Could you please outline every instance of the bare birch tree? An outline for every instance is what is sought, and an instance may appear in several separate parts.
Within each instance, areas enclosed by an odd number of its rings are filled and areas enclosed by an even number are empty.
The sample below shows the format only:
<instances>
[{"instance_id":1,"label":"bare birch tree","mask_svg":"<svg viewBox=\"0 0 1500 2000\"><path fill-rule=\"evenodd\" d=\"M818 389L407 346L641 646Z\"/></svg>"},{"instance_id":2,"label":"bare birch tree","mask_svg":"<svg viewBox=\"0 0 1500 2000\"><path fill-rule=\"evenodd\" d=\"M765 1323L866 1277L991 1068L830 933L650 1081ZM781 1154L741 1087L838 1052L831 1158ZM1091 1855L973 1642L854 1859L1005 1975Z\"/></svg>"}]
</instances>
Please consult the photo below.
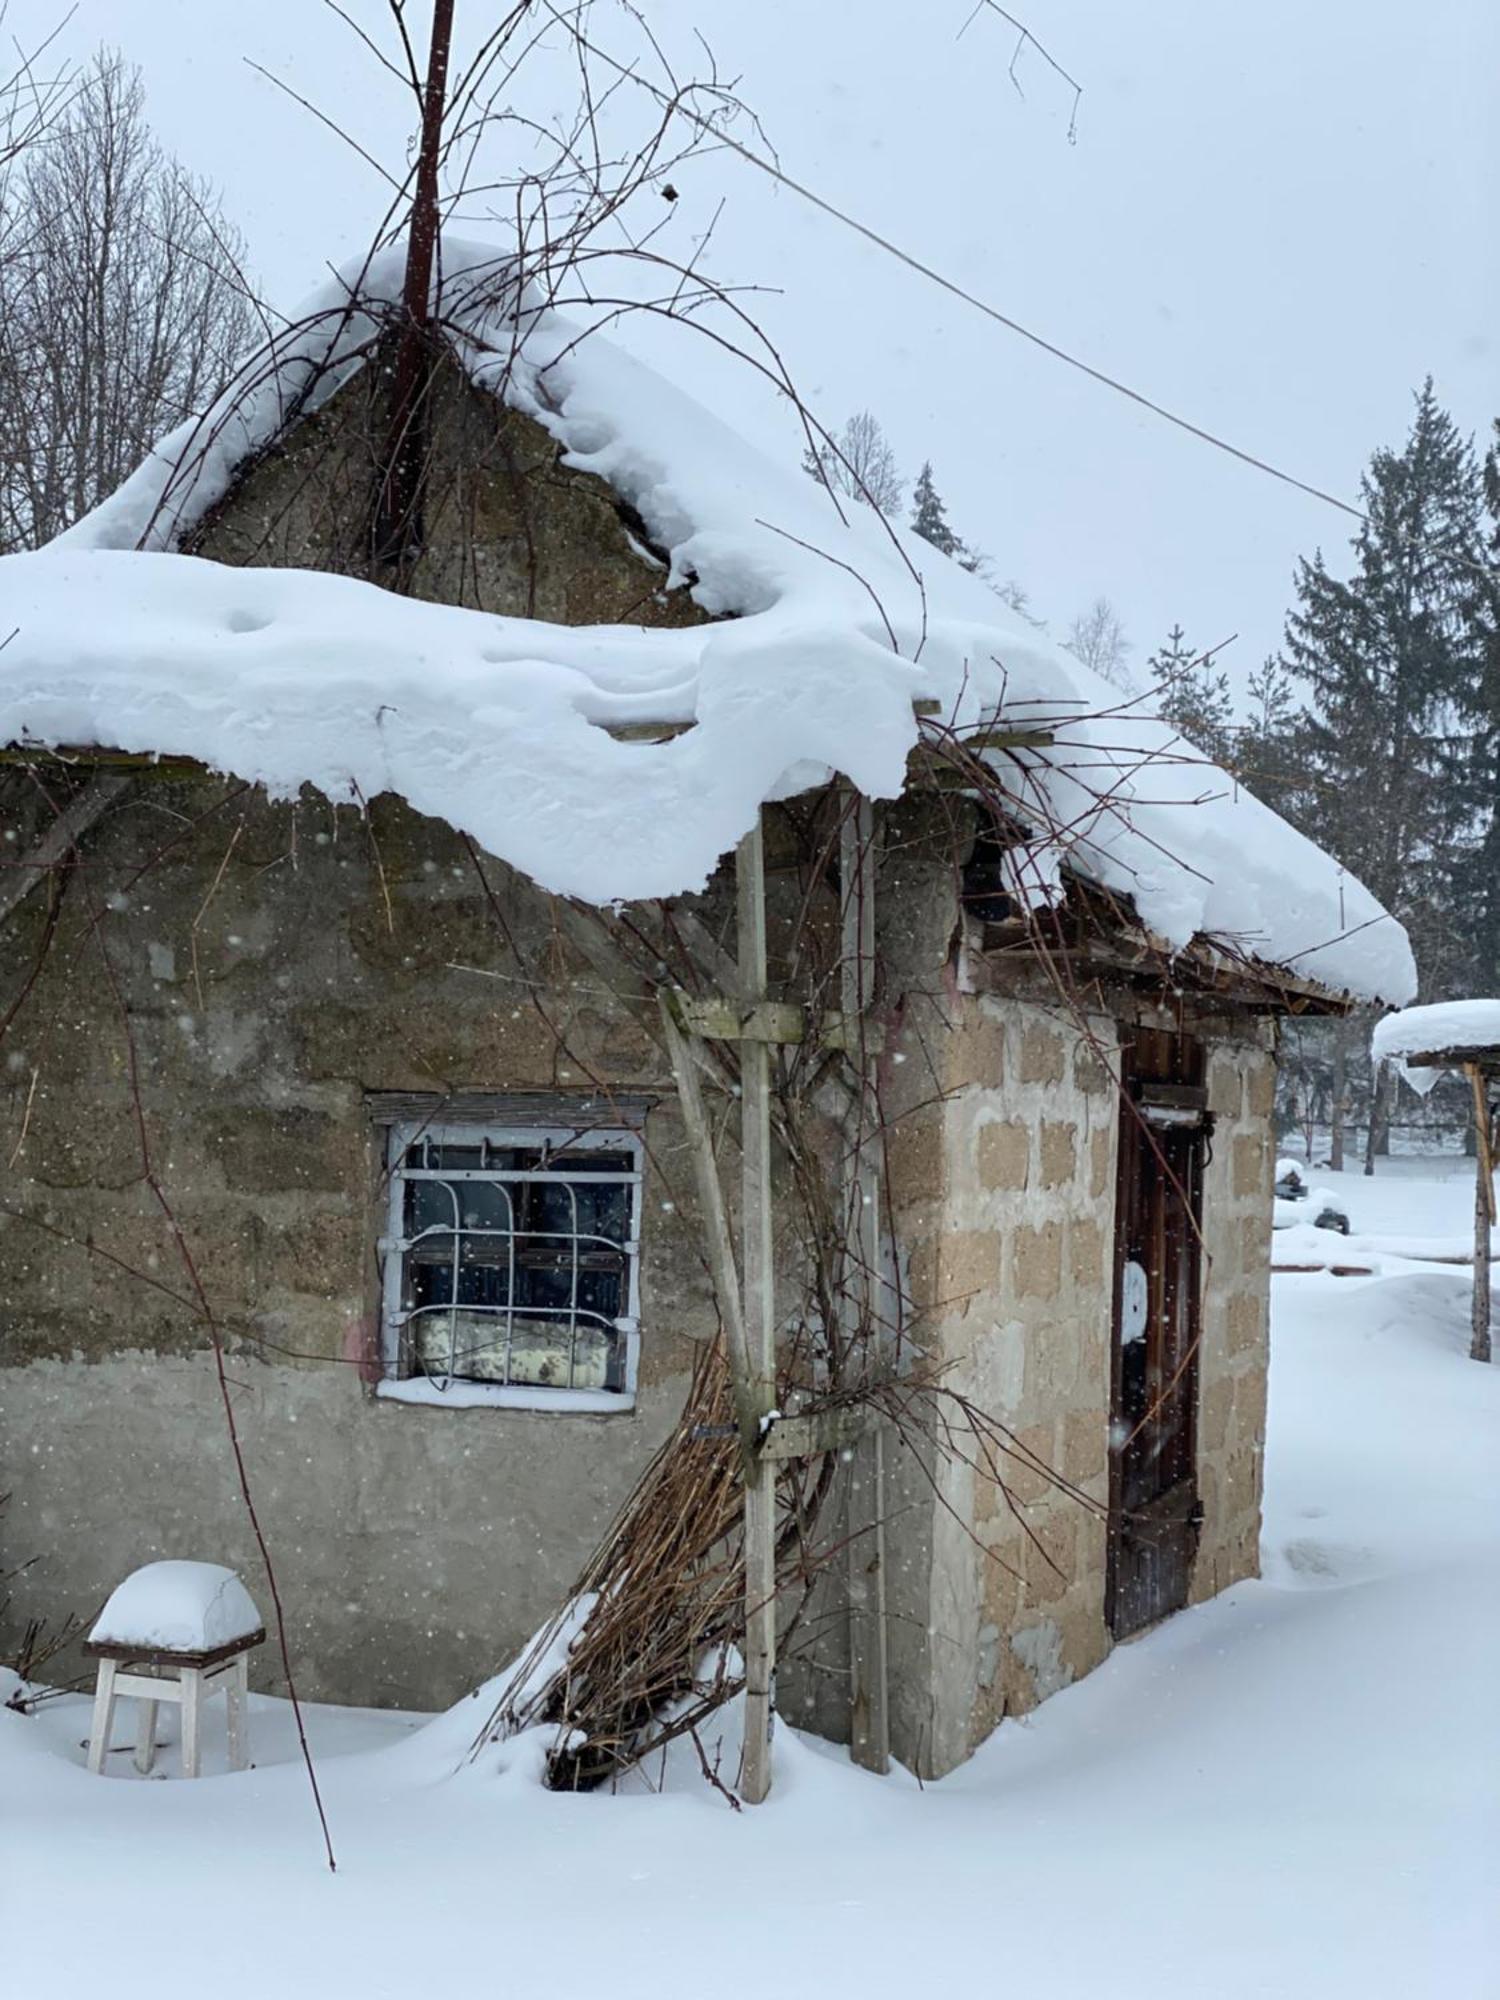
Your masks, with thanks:
<instances>
[{"instance_id":1,"label":"bare birch tree","mask_svg":"<svg viewBox=\"0 0 1500 2000\"><path fill-rule=\"evenodd\" d=\"M146 124L140 75L111 53L101 51L39 144L27 145L0 179L0 517L0 550L39 546L79 517L127 476L158 438L212 398L255 331L253 301L241 273L241 245L209 190L160 147Z\"/></svg>"},{"instance_id":2,"label":"bare birch tree","mask_svg":"<svg viewBox=\"0 0 1500 2000\"><path fill-rule=\"evenodd\" d=\"M1131 648L1119 616L1111 602L1101 594L1086 610L1073 620L1063 644L1064 648L1106 680L1123 689L1132 688L1132 680L1126 664Z\"/></svg>"},{"instance_id":3,"label":"bare birch tree","mask_svg":"<svg viewBox=\"0 0 1500 2000\"><path fill-rule=\"evenodd\" d=\"M897 466L894 453L879 421L867 410L855 413L829 444L816 452L810 447L804 457L804 469L840 496L875 507L880 513L894 518L901 508L905 485Z\"/></svg>"}]
</instances>

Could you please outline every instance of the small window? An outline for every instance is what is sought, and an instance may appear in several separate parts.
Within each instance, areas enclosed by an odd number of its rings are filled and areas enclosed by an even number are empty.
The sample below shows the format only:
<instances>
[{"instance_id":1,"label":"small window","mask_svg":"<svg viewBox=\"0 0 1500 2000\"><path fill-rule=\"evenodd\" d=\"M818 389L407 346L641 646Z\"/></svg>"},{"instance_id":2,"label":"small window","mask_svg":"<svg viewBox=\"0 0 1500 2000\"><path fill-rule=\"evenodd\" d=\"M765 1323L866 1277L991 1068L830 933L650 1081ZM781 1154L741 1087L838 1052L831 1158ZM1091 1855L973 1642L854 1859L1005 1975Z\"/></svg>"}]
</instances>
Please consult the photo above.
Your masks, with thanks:
<instances>
[{"instance_id":1,"label":"small window","mask_svg":"<svg viewBox=\"0 0 1500 2000\"><path fill-rule=\"evenodd\" d=\"M633 1399L638 1338L638 1227L641 1169L640 1142L633 1133L406 1124L389 1129L390 1201L384 1268L386 1373L393 1383L420 1385L414 1400L504 1401L534 1407L628 1408Z\"/></svg>"}]
</instances>

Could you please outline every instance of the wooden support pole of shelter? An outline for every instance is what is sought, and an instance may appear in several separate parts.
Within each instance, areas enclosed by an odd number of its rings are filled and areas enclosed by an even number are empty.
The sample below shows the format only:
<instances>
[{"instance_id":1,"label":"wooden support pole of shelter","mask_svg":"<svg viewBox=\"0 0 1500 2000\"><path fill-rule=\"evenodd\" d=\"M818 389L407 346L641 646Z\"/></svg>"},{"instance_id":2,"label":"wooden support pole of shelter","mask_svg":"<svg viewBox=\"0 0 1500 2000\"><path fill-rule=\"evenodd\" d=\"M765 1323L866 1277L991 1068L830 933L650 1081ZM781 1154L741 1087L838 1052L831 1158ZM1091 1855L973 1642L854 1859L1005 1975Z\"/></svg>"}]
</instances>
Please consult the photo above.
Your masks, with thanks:
<instances>
[{"instance_id":1,"label":"wooden support pole of shelter","mask_svg":"<svg viewBox=\"0 0 1500 2000\"><path fill-rule=\"evenodd\" d=\"M861 1043L873 997L875 886L873 809L867 797L850 797L841 830L841 885L842 907L841 1000L847 1053L855 1069L855 1097L845 1147L843 1181L846 1226L843 1287L845 1356L851 1343L862 1343L867 1381L881 1366L876 1330L880 1301L878 1108L871 1069L875 1047ZM846 1520L848 1573L851 1755L857 1764L882 1774L889 1770L889 1741L884 1511L884 1426L870 1423L851 1445Z\"/></svg>"},{"instance_id":2,"label":"wooden support pole of shelter","mask_svg":"<svg viewBox=\"0 0 1500 2000\"><path fill-rule=\"evenodd\" d=\"M745 1332L753 1405L762 1423L770 1419L775 1399L775 1341L770 1123L770 1044L748 1038L740 1043L742 1159L742 1269ZM775 1538L775 1466L758 1454L746 1464L744 1523L746 1612L746 1680L744 1741L740 1790L747 1803L761 1803L769 1793L771 1778L771 1733L776 1639ZM738 957L741 1002L750 1011L766 1000L768 980L763 835L759 812L754 827L740 842L736 862Z\"/></svg>"},{"instance_id":3,"label":"wooden support pole of shelter","mask_svg":"<svg viewBox=\"0 0 1500 2000\"><path fill-rule=\"evenodd\" d=\"M1479 1064L1466 1064L1466 1071L1471 1084L1476 1141L1476 1183L1471 1359L1487 1363L1492 1360L1491 1231L1495 1221L1494 1161L1487 1082Z\"/></svg>"}]
</instances>

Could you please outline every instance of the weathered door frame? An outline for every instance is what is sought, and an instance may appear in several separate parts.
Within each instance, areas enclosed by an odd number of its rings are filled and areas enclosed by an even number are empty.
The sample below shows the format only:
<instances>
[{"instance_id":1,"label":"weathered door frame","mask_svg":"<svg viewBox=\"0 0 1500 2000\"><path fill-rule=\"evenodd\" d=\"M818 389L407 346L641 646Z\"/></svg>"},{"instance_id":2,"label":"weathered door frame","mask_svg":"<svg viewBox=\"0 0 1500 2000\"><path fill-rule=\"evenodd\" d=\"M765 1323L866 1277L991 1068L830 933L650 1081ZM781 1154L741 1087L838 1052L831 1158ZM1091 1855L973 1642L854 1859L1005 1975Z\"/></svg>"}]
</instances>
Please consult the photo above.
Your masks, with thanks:
<instances>
[{"instance_id":1,"label":"weathered door frame","mask_svg":"<svg viewBox=\"0 0 1500 2000\"><path fill-rule=\"evenodd\" d=\"M1202 1298L1202 1191L1212 1125L1204 1085L1205 1047L1192 1035L1135 1027L1123 1043L1110 1372L1110 1496L1105 1611L1107 1626L1118 1640L1143 1629L1186 1604L1202 1515L1198 1491L1197 1420ZM1129 1344L1124 1337L1127 1308L1140 1317L1140 1331ZM1146 1272L1144 1285L1129 1284L1126 1267L1134 1264ZM1126 1348L1139 1342L1139 1358L1128 1368Z\"/></svg>"}]
</instances>

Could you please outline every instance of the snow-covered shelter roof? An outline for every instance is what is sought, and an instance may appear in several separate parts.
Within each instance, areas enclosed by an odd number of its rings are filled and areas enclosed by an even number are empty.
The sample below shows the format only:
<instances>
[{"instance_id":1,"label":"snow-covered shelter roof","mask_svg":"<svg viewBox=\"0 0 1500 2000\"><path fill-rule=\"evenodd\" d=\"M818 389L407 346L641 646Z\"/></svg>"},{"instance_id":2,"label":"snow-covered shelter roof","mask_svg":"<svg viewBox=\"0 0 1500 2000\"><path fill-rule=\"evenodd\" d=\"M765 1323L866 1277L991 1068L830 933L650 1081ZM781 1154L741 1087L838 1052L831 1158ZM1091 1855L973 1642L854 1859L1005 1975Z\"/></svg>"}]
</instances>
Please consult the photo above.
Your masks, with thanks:
<instances>
[{"instance_id":1,"label":"snow-covered shelter roof","mask_svg":"<svg viewBox=\"0 0 1500 2000\"><path fill-rule=\"evenodd\" d=\"M1372 1037L1373 1058L1420 1064L1472 1061L1500 1066L1500 998L1474 998L1409 1007L1385 1017L1376 1024Z\"/></svg>"},{"instance_id":2,"label":"snow-covered shelter roof","mask_svg":"<svg viewBox=\"0 0 1500 2000\"><path fill-rule=\"evenodd\" d=\"M1416 990L1406 934L1357 880L1133 702L1009 613L984 582L860 506L843 522L826 492L792 463L775 463L617 345L536 302L493 248L447 240L440 317L471 377L547 427L570 465L599 474L632 506L704 611L734 615L683 629L567 627L415 601L336 574L225 566L173 551L290 419L321 404L359 367L379 318L401 294L402 253L392 250L330 283L207 416L171 435L110 499L42 552L0 559L0 738L192 758L289 796L308 783L335 799L398 792L418 811L445 819L550 890L601 903L696 890L761 806L839 771L872 797L897 795L926 712L945 732L1004 724L1047 732L1048 745L1009 751L1001 775L1033 834L1022 876L1043 890L1065 867L1132 900L1141 923L1174 950L1202 937L1332 991L1400 1004ZM693 724L668 741L624 742L610 731L638 722Z\"/></svg>"}]
</instances>

